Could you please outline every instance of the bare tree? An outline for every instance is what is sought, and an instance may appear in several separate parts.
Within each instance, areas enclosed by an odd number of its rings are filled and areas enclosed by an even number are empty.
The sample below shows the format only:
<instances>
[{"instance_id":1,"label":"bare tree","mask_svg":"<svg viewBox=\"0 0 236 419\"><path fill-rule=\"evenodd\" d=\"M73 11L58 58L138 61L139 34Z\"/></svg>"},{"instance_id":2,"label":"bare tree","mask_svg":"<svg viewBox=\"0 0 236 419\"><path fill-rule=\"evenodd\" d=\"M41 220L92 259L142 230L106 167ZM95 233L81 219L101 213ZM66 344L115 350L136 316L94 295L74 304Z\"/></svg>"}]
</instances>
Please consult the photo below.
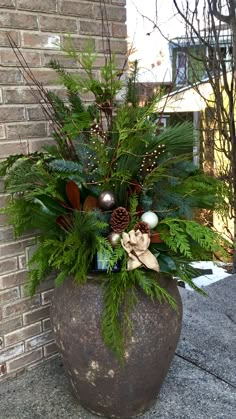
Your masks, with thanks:
<instances>
[{"instance_id":1,"label":"bare tree","mask_svg":"<svg viewBox=\"0 0 236 419\"><path fill-rule=\"evenodd\" d=\"M202 128L204 140L202 158L205 169L213 174L221 177L229 187L228 204L228 218L232 221L233 227L230 232L225 222L225 231L236 245L236 111L235 107L236 91L236 0L172 0L176 13L182 21L185 32L183 37L171 41L174 46L181 47L188 59L188 65L191 70L189 79L186 79L186 84L192 86L204 100L206 105ZM147 35L151 35L153 31L158 31L164 36L158 25L157 15L153 18L141 15L153 24L153 29ZM209 83L213 94L209 98L209 93L204 97L203 81ZM233 272L236 273L236 246L233 256ZM158 10L158 0L156 0L156 10Z\"/></svg>"},{"instance_id":2,"label":"bare tree","mask_svg":"<svg viewBox=\"0 0 236 419\"><path fill-rule=\"evenodd\" d=\"M197 0L192 7L187 0L184 7L180 0L173 0L174 5L186 28L185 41L182 45L184 50L188 57L188 63L191 67L191 80L187 81L203 96L203 91L199 89L200 83L205 79L211 86L213 94L209 101L209 96L205 97L206 105L204 134L205 140L203 155L208 161L208 170L223 178L230 189L228 198L229 206L228 217L232 220L233 228L229 233L234 243L236 244L236 112L235 106L236 92L236 80L235 76L236 62L236 0L205 0L203 5ZM236 273L236 250L233 256L233 272ZM211 155L211 161L208 160Z\"/></svg>"}]
</instances>

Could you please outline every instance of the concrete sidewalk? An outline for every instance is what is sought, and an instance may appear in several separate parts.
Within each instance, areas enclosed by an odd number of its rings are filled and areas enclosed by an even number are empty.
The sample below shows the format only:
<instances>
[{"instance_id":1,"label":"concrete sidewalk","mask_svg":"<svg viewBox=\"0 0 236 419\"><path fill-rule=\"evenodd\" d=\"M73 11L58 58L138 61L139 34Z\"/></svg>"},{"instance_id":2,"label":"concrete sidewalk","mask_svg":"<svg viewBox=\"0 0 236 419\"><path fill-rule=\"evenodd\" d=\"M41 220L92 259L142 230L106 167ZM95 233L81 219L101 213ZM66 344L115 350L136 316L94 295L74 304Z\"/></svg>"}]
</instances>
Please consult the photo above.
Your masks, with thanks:
<instances>
[{"instance_id":1,"label":"concrete sidewalk","mask_svg":"<svg viewBox=\"0 0 236 419\"><path fill-rule=\"evenodd\" d=\"M191 291L181 290L184 308L183 328L180 341L170 370L155 405L139 419L236 419L236 275L232 275L205 288L209 295L205 298ZM61 361L57 358L35 369L16 379L4 382L0 387L0 419L93 419L98 417L86 411L80 406L71 393L69 383L63 369Z\"/></svg>"}]
</instances>

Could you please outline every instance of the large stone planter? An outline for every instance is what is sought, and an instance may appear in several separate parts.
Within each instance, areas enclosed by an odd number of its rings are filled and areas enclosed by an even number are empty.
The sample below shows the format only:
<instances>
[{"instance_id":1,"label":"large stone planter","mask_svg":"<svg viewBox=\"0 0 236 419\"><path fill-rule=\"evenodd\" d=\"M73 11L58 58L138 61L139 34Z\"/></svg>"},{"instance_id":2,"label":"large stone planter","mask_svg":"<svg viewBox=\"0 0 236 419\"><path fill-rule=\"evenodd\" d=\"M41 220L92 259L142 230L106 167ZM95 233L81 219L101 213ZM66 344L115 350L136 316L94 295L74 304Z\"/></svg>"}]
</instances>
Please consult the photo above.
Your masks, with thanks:
<instances>
[{"instance_id":1,"label":"large stone planter","mask_svg":"<svg viewBox=\"0 0 236 419\"><path fill-rule=\"evenodd\" d=\"M182 315L182 305L176 282L170 277L161 277L159 281L171 294L176 299L178 306L178 313L166 303L161 304L157 301L153 302L140 291L138 295L138 302L131 316L133 327L132 336L127 340L125 356L126 362L124 369L119 363L109 349L104 345L101 333L101 318L103 299L101 286L93 279L83 286L76 285L69 279L59 287L55 289L51 315L56 341L63 358L64 365L70 377L71 384L80 403L89 410L99 415L117 418L128 418L146 411L155 400L171 363L180 335Z\"/></svg>"}]
</instances>

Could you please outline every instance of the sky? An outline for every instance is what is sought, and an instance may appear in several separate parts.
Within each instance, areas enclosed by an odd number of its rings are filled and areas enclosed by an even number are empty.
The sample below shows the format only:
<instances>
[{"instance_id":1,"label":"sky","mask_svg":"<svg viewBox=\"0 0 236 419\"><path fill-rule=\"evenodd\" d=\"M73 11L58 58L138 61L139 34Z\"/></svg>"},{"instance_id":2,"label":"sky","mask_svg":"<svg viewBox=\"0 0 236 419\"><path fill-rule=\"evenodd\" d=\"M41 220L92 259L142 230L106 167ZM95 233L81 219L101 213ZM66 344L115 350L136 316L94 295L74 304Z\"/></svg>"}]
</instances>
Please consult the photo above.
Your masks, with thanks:
<instances>
[{"instance_id":1,"label":"sky","mask_svg":"<svg viewBox=\"0 0 236 419\"><path fill-rule=\"evenodd\" d=\"M129 40L138 51L132 56L132 60L139 59L139 65L142 81L171 81L171 68L170 64L168 43L166 39L161 35L160 30L169 40L170 39L184 34L184 27L176 13L172 0L127 0L127 24ZM146 19L142 18L141 13L150 19L156 21L160 31L152 31L154 25ZM157 2L157 11L155 6ZM150 35L145 34L150 33Z\"/></svg>"}]
</instances>

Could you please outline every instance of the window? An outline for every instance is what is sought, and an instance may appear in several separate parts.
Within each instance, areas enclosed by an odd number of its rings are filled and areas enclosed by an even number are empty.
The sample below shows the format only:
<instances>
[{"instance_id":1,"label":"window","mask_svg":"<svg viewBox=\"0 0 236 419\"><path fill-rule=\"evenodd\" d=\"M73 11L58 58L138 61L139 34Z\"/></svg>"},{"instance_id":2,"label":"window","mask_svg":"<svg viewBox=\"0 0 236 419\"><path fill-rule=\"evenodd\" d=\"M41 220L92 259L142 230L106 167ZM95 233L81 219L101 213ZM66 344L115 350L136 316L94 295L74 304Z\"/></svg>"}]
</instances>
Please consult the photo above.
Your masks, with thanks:
<instances>
[{"instance_id":1,"label":"window","mask_svg":"<svg viewBox=\"0 0 236 419\"><path fill-rule=\"evenodd\" d=\"M221 69L221 65L219 65L219 61L220 59L220 63L225 62L226 70L229 71L232 67L232 53L233 53L232 49L232 45L228 44L230 45L224 45L217 47L218 46L213 46L208 48L208 66L211 71L214 72Z\"/></svg>"},{"instance_id":2,"label":"window","mask_svg":"<svg viewBox=\"0 0 236 419\"><path fill-rule=\"evenodd\" d=\"M187 83L187 55L185 52L179 51L178 53L177 51L176 66L176 85L180 86L182 85L186 85Z\"/></svg>"}]
</instances>

